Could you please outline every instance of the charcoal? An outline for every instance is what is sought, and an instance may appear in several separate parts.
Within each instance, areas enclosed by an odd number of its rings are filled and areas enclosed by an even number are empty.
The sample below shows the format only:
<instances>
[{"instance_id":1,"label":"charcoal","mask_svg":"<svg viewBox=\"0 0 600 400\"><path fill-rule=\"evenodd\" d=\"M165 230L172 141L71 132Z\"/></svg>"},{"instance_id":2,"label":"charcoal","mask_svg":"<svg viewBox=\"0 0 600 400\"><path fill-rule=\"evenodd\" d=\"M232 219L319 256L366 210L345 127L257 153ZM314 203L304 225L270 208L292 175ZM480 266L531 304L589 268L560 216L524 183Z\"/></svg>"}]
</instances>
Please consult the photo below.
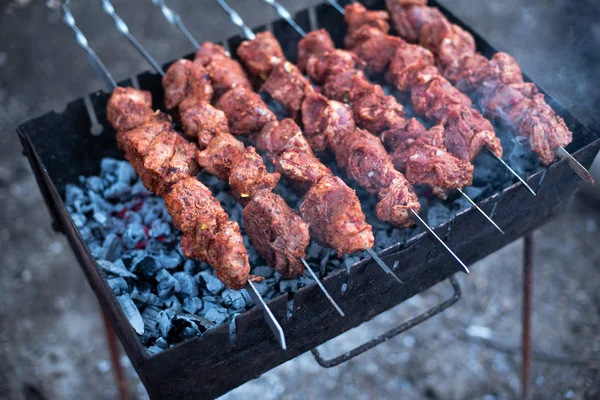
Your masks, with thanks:
<instances>
[{"instance_id":1,"label":"charcoal","mask_svg":"<svg viewBox=\"0 0 600 400\"><path fill-rule=\"evenodd\" d=\"M151 306L155 306L160 307L164 306L165 301L159 297L155 294L151 292L151 289L149 285L135 285L132 290L130 294L131 298L141 303Z\"/></svg>"},{"instance_id":2,"label":"charcoal","mask_svg":"<svg viewBox=\"0 0 600 400\"><path fill-rule=\"evenodd\" d=\"M154 220L160 219L163 214L163 210L165 209L164 202L161 201L161 199L151 198L152 201L147 201L144 203L139 211L143 218L143 223L148 226L150 226Z\"/></svg>"},{"instance_id":3,"label":"charcoal","mask_svg":"<svg viewBox=\"0 0 600 400\"><path fill-rule=\"evenodd\" d=\"M200 266L196 261L187 259L189 260L185 260L183 268L183 271L188 274L193 276L194 275L199 272L200 268Z\"/></svg>"},{"instance_id":4,"label":"charcoal","mask_svg":"<svg viewBox=\"0 0 600 400\"><path fill-rule=\"evenodd\" d=\"M114 175L116 172L118 168L120 163L123 163L123 161L111 158L103 158L101 161L101 176L105 178L106 178L110 175Z\"/></svg>"},{"instance_id":5,"label":"charcoal","mask_svg":"<svg viewBox=\"0 0 600 400\"><path fill-rule=\"evenodd\" d=\"M236 310L244 309L247 305L246 299L241 292L236 290L227 289L223 291L222 296L224 305L232 307Z\"/></svg>"},{"instance_id":6,"label":"charcoal","mask_svg":"<svg viewBox=\"0 0 600 400\"><path fill-rule=\"evenodd\" d=\"M157 259L160 265L164 268L168 269L172 269L177 268L181 264L183 260L181 255L175 250L169 251L161 251Z\"/></svg>"},{"instance_id":7,"label":"charcoal","mask_svg":"<svg viewBox=\"0 0 600 400\"><path fill-rule=\"evenodd\" d=\"M308 259L319 258L322 250L323 249L319 244L315 242L311 242L307 250L307 257Z\"/></svg>"},{"instance_id":8,"label":"charcoal","mask_svg":"<svg viewBox=\"0 0 600 400\"><path fill-rule=\"evenodd\" d=\"M75 185L69 184L67 184L66 187L65 197L65 201L68 206L73 205L74 205L77 200L81 200L80 201L84 198L85 194L84 195L84 190L79 187Z\"/></svg>"},{"instance_id":9,"label":"charcoal","mask_svg":"<svg viewBox=\"0 0 600 400\"><path fill-rule=\"evenodd\" d=\"M167 337L167 341L175 342L191 338L195 336L200 336L205 332L215 326L213 322L205 318L190 314L182 313L175 316L172 320L172 326L169 332L169 336Z\"/></svg>"},{"instance_id":10,"label":"charcoal","mask_svg":"<svg viewBox=\"0 0 600 400\"><path fill-rule=\"evenodd\" d=\"M267 266L258 266L253 269L252 273L255 275L261 276L267 278L273 277L274 271L271 267Z\"/></svg>"},{"instance_id":11,"label":"charcoal","mask_svg":"<svg viewBox=\"0 0 600 400\"><path fill-rule=\"evenodd\" d=\"M134 249L141 242L146 239L146 233L143 225L135 222L128 225L126 229L125 233L123 237L123 241L125 245L128 249Z\"/></svg>"},{"instance_id":12,"label":"charcoal","mask_svg":"<svg viewBox=\"0 0 600 400\"><path fill-rule=\"evenodd\" d=\"M131 271L139 275L142 275L148 277L154 276L161 268L153 257L147 254L143 254L136 257L132 260L131 267Z\"/></svg>"},{"instance_id":13,"label":"charcoal","mask_svg":"<svg viewBox=\"0 0 600 400\"><path fill-rule=\"evenodd\" d=\"M203 308L203 300L197 297L186 297L188 298L184 299L182 310L192 314L195 314Z\"/></svg>"},{"instance_id":14,"label":"charcoal","mask_svg":"<svg viewBox=\"0 0 600 400\"><path fill-rule=\"evenodd\" d=\"M103 191L105 187L103 179L97 176L91 176L87 178L86 177L85 184L86 188L97 193L99 193Z\"/></svg>"},{"instance_id":15,"label":"charcoal","mask_svg":"<svg viewBox=\"0 0 600 400\"><path fill-rule=\"evenodd\" d=\"M226 308L216 306L210 308L203 313L203 317L217 325L221 324L228 319L228 312Z\"/></svg>"},{"instance_id":16,"label":"charcoal","mask_svg":"<svg viewBox=\"0 0 600 400\"><path fill-rule=\"evenodd\" d=\"M113 200L119 199L121 198L130 192L131 186L127 183L121 181L117 181L109 187L104 190L103 194L105 198Z\"/></svg>"},{"instance_id":17,"label":"charcoal","mask_svg":"<svg viewBox=\"0 0 600 400\"><path fill-rule=\"evenodd\" d=\"M207 289L208 292L215 295L220 293L224 288L224 284L214 275L208 271L202 271L195 277L197 283Z\"/></svg>"},{"instance_id":18,"label":"charcoal","mask_svg":"<svg viewBox=\"0 0 600 400\"><path fill-rule=\"evenodd\" d=\"M143 317L145 331L149 333L153 333L158 337L159 331L159 315L161 311L160 307L150 306L146 306L142 313L142 319Z\"/></svg>"},{"instance_id":19,"label":"charcoal","mask_svg":"<svg viewBox=\"0 0 600 400\"><path fill-rule=\"evenodd\" d=\"M362 258L349 256L344 256L344 258L343 263L348 273L350 272L350 267L357 262Z\"/></svg>"},{"instance_id":20,"label":"charcoal","mask_svg":"<svg viewBox=\"0 0 600 400\"><path fill-rule=\"evenodd\" d=\"M168 222L160 220L157 219L152 222L151 227L149 231L149 236L153 238L156 238L168 236L171 234L171 228Z\"/></svg>"},{"instance_id":21,"label":"charcoal","mask_svg":"<svg viewBox=\"0 0 600 400\"><path fill-rule=\"evenodd\" d=\"M176 314L182 311L182 307L181 303L178 298L174 295L173 295L165 300L164 299L164 303L167 309L171 311Z\"/></svg>"},{"instance_id":22,"label":"charcoal","mask_svg":"<svg viewBox=\"0 0 600 400\"><path fill-rule=\"evenodd\" d=\"M128 294L125 294L120 296L116 296L126 316L130 322L135 331L140 335L144 333L144 322L140 313L133 301Z\"/></svg>"},{"instance_id":23,"label":"charcoal","mask_svg":"<svg viewBox=\"0 0 600 400\"><path fill-rule=\"evenodd\" d=\"M302 283L300 279L296 278L292 279L281 280L279 283L279 290L282 292L294 292L298 290L302 285Z\"/></svg>"},{"instance_id":24,"label":"charcoal","mask_svg":"<svg viewBox=\"0 0 600 400\"><path fill-rule=\"evenodd\" d=\"M121 277L117 277L113 278L107 279L107 282L109 286L115 295L121 295L129 291L128 285L126 281Z\"/></svg>"},{"instance_id":25,"label":"charcoal","mask_svg":"<svg viewBox=\"0 0 600 400\"><path fill-rule=\"evenodd\" d=\"M103 242L100 252L96 257L105 260L112 261L117 260L121 253L121 244L119 239L116 235L111 233L112 234L107 235Z\"/></svg>"},{"instance_id":26,"label":"charcoal","mask_svg":"<svg viewBox=\"0 0 600 400\"><path fill-rule=\"evenodd\" d=\"M135 196L138 195L149 195L150 193L144 186L142 181L138 180L136 183L131 186L131 194Z\"/></svg>"},{"instance_id":27,"label":"charcoal","mask_svg":"<svg viewBox=\"0 0 600 400\"><path fill-rule=\"evenodd\" d=\"M97 263L101 269L111 274L122 277L129 278L137 279L137 276L126 269L124 265L122 260L119 260L112 262L105 260L97 260Z\"/></svg>"},{"instance_id":28,"label":"charcoal","mask_svg":"<svg viewBox=\"0 0 600 400\"><path fill-rule=\"evenodd\" d=\"M164 349L158 346L154 345L152 345L146 349L147 353L152 356L157 354L163 351Z\"/></svg>"},{"instance_id":29,"label":"charcoal","mask_svg":"<svg viewBox=\"0 0 600 400\"><path fill-rule=\"evenodd\" d=\"M127 162L120 162L117 167L115 174L119 182L127 183L127 187L136 177L136 173L132 166Z\"/></svg>"},{"instance_id":30,"label":"charcoal","mask_svg":"<svg viewBox=\"0 0 600 400\"><path fill-rule=\"evenodd\" d=\"M160 267L162 264L158 257L162 251L164 251L167 247L165 244L160 241L156 239L149 239L147 243L146 242L146 247L145 249L147 253L154 255L157 255L156 260ZM166 261L168 265L170 265L169 261L168 256ZM173 252L177 253L176 251Z\"/></svg>"},{"instance_id":31,"label":"charcoal","mask_svg":"<svg viewBox=\"0 0 600 400\"><path fill-rule=\"evenodd\" d=\"M444 222L448 220L450 216L450 210L442 203L437 203L430 205L427 216L428 216L429 225L433 227L437 226Z\"/></svg>"},{"instance_id":32,"label":"charcoal","mask_svg":"<svg viewBox=\"0 0 600 400\"><path fill-rule=\"evenodd\" d=\"M103 225L107 222L108 218L108 213L99 208L95 205L93 207L93 219L102 225Z\"/></svg>"},{"instance_id":33,"label":"charcoal","mask_svg":"<svg viewBox=\"0 0 600 400\"><path fill-rule=\"evenodd\" d=\"M165 338L163 337L158 337L155 342L154 345L162 349L165 349L169 347L167 342Z\"/></svg>"},{"instance_id":34,"label":"charcoal","mask_svg":"<svg viewBox=\"0 0 600 400\"><path fill-rule=\"evenodd\" d=\"M172 327L172 320L175 315L172 311L167 309L168 310L161 310L158 314L157 320L158 326L159 331L163 337L168 337L169 332Z\"/></svg>"},{"instance_id":35,"label":"charcoal","mask_svg":"<svg viewBox=\"0 0 600 400\"><path fill-rule=\"evenodd\" d=\"M176 292L189 297L198 296L198 288L196 283L193 277L184 272L177 272L172 275L176 279L180 282L180 290Z\"/></svg>"},{"instance_id":36,"label":"charcoal","mask_svg":"<svg viewBox=\"0 0 600 400\"><path fill-rule=\"evenodd\" d=\"M261 296L264 296L267 292L269 289L267 280L263 280L265 281L253 283L256 289Z\"/></svg>"},{"instance_id":37,"label":"charcoal","mask_svg":"<svg viewBox=\"0 0 600 400\"><path fill-rule=\"evenodd\" d=\"M180 282L176 279L165 269L160 269L157 273L155 277L158 282L158 286L157 290L158 296L164 299L170 297L173 293L181 290L181 286Z\"/></svg>"},{"instance_id":38,"label":"charcoal","mask_svg":"<svg viewBox=\"0 0 600 400\"><path fill-rule=\"evenodd\" d=\"M81 230L82 229L86 227L85 225L87 220L85 216L81 214L77 213L71 213L71 217L76 227Z\"/></svg>"}]
</instances>

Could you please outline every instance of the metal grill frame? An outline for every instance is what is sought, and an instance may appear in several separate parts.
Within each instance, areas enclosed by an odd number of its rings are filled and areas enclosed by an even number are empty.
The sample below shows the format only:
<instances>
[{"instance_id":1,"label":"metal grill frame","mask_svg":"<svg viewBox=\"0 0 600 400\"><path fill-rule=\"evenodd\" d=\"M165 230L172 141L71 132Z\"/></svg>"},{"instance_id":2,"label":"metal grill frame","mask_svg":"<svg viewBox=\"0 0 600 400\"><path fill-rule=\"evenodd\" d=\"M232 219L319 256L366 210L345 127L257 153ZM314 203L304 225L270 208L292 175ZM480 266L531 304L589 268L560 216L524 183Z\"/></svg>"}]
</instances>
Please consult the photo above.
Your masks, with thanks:
<instances>
[{"instance_id":1,"label":"metal grill frame","mask_svg":"<svg viewBox=\"0 0 600 400\"><path fill-rule=\"evenodd\" d=\"M236 338L231 341L228 324L221 325L204 336L186 341L154 356L149 356L125 316L72 220L62 200L66 183L76 182L78 176L96 174L102 157L122 157L122 153L116 149L114 131L106 120L106 103L110 94L100 91L87 96L95 114L104 131L97 137L89 133L95 119L90 117L83 98L72 101L62 113L51 112L22 124L18 129L19 136L53 220L53 227L66 235L81 266L105 313L112 324L135 368L152 398L212 398L217 397L279 365L355 327L458 272L460 267L425 233L406 242L389 247L379 254L390 266L397 260L402 267L398 274L405 284L398 285L380 272L368 259L351 266L349 273L342 268L328 276L322 281L348 315L342 320L330 306L315 285L304 287L294 294L292 317L287 317L288 295L282 295L268 304L285 331L289 348L284 352L273 338L258 309L252 309L236 318ZM545 171L527 177L528 183L539 192L535 198L518 182L482 202L480 206L487 211L495 207L494 219L505 226L506 235L501 235L472 208L455 216L434 229L467 264L471 264L533 230L562 211L581 183L565 161L558 161ZM567 149L585 166L589 168L600 147L600 139L547 95L548 103L562 116L573 133L574 141ZM294 18L306 31L321 26L330 32L337 46L342 47L345 25L342 17L328 5L324 4L297 13ZM284 20L278 20L269 25L290 60L296 60L296 47L299 37ZM162 102L163 95L160 76L146 71L136 77L141 88L151 91L157 108L164 108ZM434 4L453 21L475 35L478 50L488 57L496 51L483 38L463 24L438 4ZM226 41L233 55L242 40L238 35ZM362 1L370 9L384 9L383 0ZM341 293L344 282L348 289Z\"/></svg>"}]
</instances>

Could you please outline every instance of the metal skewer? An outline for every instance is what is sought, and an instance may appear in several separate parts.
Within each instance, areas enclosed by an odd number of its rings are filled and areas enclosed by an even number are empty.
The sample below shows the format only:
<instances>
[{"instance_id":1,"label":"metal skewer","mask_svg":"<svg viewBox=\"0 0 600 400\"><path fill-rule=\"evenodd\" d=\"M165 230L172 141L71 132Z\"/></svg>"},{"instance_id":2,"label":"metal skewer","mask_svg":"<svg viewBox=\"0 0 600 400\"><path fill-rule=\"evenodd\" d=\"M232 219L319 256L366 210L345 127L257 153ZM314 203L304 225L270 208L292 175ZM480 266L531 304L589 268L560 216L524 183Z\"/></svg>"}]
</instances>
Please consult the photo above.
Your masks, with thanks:
<instances>
[{"instance_id":1,"label":"metal skewer","mask_svg":"<svg viewBox=\"0 0 600 400\"><path fill-rule=\"evenodd\" d=\"M74 18L69 8L70 0L67 0L62 3L61 7L64 23L75 32L75 36L77 42L88 54L93 67L100 75L107 85L110 92L118 86L106 67L90 46L85 36L77 26ZM286 342L283 330L258 292L252 282L248 281L247 290L256 305L262 309L267 324L271 329L283 349L286 350ZM119 17L120 24L125 24ZM158 72L162 72L161 68ZM123 32L120 28L119 31Z\"/></svg>"},{"instance_id":2,"label":"metal skewer","mask_svg":"<svg viewBox=\"0 0 600 400\"><path fill-rule=\"evenodd\" d=\"M435 237L435 238L445 249L463 268L467 274L470 272L468 268L464 263L445 243L433 230L415 211L411 209L411 212L415 220L427 230L431 234ZM492 223L495 228L503 234L504 234L503 230L488 216L479 208L479 206L458 187L458 191L483 215ZM392 275L399 280L393 272L377 255L372 249L367 249L369 253L373 258L387 273ZM291 14L280 4L273 0L262 0L276 8L278 13L283 9L286 16ZM335 8L344 13L344 10L335 1L331 0L329 3L337 7ZM274 6L274 3L278 4L278 8ZM280 14L283 18L287 20L284 16ZM304 37L307 34L301 35Z\"/></svg>"},{"instance_id":3,"label":"metal skewer","mask_svg":"<svg viewBox=\"0 0 600 400\"><path fill-rule=\"evenodd\" d=\"M152 3L159 6L166 20L173 25L177 27L191 44L197 49L201 46L195 39L184 24L181 19L179 15L166 5L164 0L152 0Z\"/></svg>"},{"instance_id":4,"label":"metal skewer","mask_svg":"<svg viewBox=\"0 0 600 400\"><path fill-rule=\"evenodd\" d=\"M310 267L304 258L301 258L302 263L307 267L310 273L317 283L319 287L330 302L343 318L344 313L331 296L315 274L310 268ZM124 31L129 32L125 23L115 12L109 0L100 0L105 10L106 8L111 9L111 15L117 24L124 26L125 30L120 29L117 25L117 29L121 32L125 34ZM146 60L149 64L153 66L158 64L144 47L136 40L134 46L139 50L141 49L140 53ZM183 24L174 24L174 25L181 29L181 26L189 33ZM161 68L158 72L162 77L166 74ZM193 43L197 44L199 43L192 38L190 34L185 36L192 39ZM129 39L132 34L126 35ZM170 9L165 16L169 13ZM269 322L270 325L273 322ZM134 42L129 41L133 44ZM164 4L161 0L160 1Z\"/></svg>"},{"instance_id":5,"label":"metal skewer","mask_svg":"<svg viewBox=\"0 0 600 400\"><path fill-rule=\"evenodd\" d=\"M229 14L231 21L241 29L247 40L253 40L257 37L244 22L240 15L230 7L227 4L224 0L216 0L219 5L223 8L225 12ZM383 262L371 248L365 250L371 255L371 256L378 266L387 274L392 276L397 282L401 284L403 283L391 269ZM280 12L283 12L283 15L279 14L289 23L291 19L291 15L285 8L275 1L263 0L274 7ZM306 32L298 26L299 30L295 29L302 37L306 36ZM275 6L276 3L279 6ZM287 17L283 17L284 14Z\"/></svg>"}]
</instances>

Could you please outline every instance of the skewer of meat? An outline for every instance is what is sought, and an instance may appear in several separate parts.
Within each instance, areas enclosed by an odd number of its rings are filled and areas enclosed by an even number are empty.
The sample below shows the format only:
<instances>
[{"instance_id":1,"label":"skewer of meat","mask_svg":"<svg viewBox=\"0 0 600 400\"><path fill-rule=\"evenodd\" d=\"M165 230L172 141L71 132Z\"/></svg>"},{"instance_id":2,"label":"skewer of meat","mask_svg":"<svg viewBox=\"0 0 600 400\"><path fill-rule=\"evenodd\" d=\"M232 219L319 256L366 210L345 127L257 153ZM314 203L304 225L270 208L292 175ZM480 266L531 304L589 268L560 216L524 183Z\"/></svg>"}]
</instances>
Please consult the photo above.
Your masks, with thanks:
<instances>
[{"instance_id":1,"label":"skewer of meat","mask_svg":"<svg viewBox=\"0 0 600 400\"><path fill-rule=\"evenodd\" d=\"M285 278L300 276L306 268L337 312L344 317L343 312L309 266L304 257L310 241L308 224L290 208L282 197L272 191L280 178L280 173L268 173L262 158L258 155L253 147L248 147L229 133L227 118L223 112L209 104L214 92L209 73L201 64L182 59L171 65L166 72L159 70L163 80L165 106L181 123L187 136L198 141L199 149L196 155L198 165L221 180L229 183L235 197L244 209L242 213L245 229L253 245L268 264ZM213 74L224 77L227 82L237 87L249 86L241 67L237 76L235 70L229 70L232 74L228 76L212 69ZM159 65L143 47L129 35L136 42L135 46L151 65ZM225 89L222 85L217 87L222 93ZM113 11L112 14L116 21L119 17Z\"/></svg>"},{"instance_id":2,"label":"skewer of meat","mask_svg":"<svg viewBox=\"0 0 600 400\"><path fill-rule=\"evenodd\" d=\"M583 179L593 184L593 180L586 169L573 158L564 148L572 141L572 134L561 117L546 103L544 96L533 83L525 83L519 66L511 56L503 52L497 52L490 61L476 52L474 39L472 35L450 21L436 8L426 6L427 0L386 0L387 8L398 34L410 43L417 43L432 52L437 62L440 72L460 90L465 93L476 93L488 117L500 120L520 135L529 139L530 147L538 156L543 165L550 165L556 157L568 159L571 167Z\"/></svg>"},{"instance_id":3,"label":"skewer of meat","mask_svg":"<svg viewBox=\"0 0 600 400\"><path fill-rule=\"evenodd\" d=\"M265 34L261 34L260 40L265 42L256 42L260 38L253 34L252 38L248 36L249 41L242 44L238 50L238 56L248 61L246 65L250 72L260 77L265 77L270 71L274 74L277 68L283 68L284 72L293 73L288 69L293 65L283 61L284 57L279 45L275 39ZM431 229L419 216L413 209L407 208L408 216L414 218L427 228L444 247L461 265L468 273L468 268L464 264ZM279 101L285 103L284 105L289 107L289 105L298 104L297 99L282 96ZM307 88L307 84L298 85L302 80L300 74L295 74L295 78L291 80L293 86L300 86L300 89ZM245 26L237 13L234 16L230 14L232 21L236 20L238 25ZM298 90L300 96L304 95L307 96L311 95L311 91L307 89L302 92L302 90ZM225 8L226 12L231 12L231 8ZM283 94L289 90L280 90ZM285 100L290 100L288 105ZM223 2L219 0L219 5ZM258 64L257 61L263 61Z\"/></svg>"}]
</instances>

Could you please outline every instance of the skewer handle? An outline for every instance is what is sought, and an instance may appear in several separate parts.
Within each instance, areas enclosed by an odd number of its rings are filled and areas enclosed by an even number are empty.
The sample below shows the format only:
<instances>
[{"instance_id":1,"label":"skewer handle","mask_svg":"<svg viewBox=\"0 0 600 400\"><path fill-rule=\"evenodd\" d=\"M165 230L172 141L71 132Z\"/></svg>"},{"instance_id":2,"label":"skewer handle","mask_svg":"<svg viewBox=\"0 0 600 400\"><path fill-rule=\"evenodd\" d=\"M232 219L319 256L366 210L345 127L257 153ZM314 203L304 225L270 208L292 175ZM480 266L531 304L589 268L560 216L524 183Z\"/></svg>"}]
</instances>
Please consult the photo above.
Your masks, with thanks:
<instances>
[{"instance_id":1,"label":"skewer handle","mask_svg":"<svg viewBox=\"0 0 600 400\"><path fill-rule=\"evenodd\" d=\"M262 0L271 6L276 10L277 14L296 30L296 31L300 36L305 37L306 35L306 31L296 23L289 11L281 4L274 0Z\"/></svg>"},{"instance_id":2,"label":"skewer handle","mask_svg":"<svg viewBox=\"0 0 600 400\"><path fill-rule=\"evenodd\" d=\"M144 57L159 74L164 75L164 72L161 67L151 56L141 44L137 40L130 32L128 26L124 21L116 12L110 0L100 0L102 8L107 14L113 18L117 30L123 34L143 57Z\"/></svg>"},{"instance_id":3,"label":"skewer handle","mask_svg":"<svg viewBox=\"0 0 600 400\"><path fill-rule=\"evenodd\" d=\"M174 11L169 7L165 4L165 0L151 0L153 4L159 6L163 15L168 22L178 28L188 41L193 45L195 49L199 49L200 45L192 35L182 21L179 14Z\"/></svg>"},{"instance_id":4,"label":"skewer handle","mask_svg":"<svg viewBox=\"0 0 600 400\"><path fill-rule=\"evenodd\" d=\"M267 324L273 333L283 350L287 349L286 341L285 337L284 332L278 321L276 319L258 291L255 286L251 281L248 281L247 286L247 290L255 305L259 307L263 312L265 320Z\"/></svg>"},{"instance_id":5,"label":"skewer handle","mask_svg":"<svg viewBox=\"0 0 600 400\"><path fill-rule=\"evenodd\" d=\"M101 77L106 85L109 91L111 91L118 86L114 79L103 62L100 59L93 49L90 47L87 39L80 29L77 27L75 19L69 8L70 0L66 0L61 4L62 19L65 24L74 31L76 41L80 47L81 47L87 52L90 63Z\"/></svg>"},{"instance_id":6,"label":"skewer handle","mask_svg":"<svg viewBox=\"0 0 600 400\"><path fill-rule=\"evenodd\" d=\"M230 18L231 22L237 26L243 31L244 35L248 40L252 40L256 38L254 33L244 22L240 15L234 10L223 0L216 0L218 4L222 7L225 12L227 12Z\"/></svg>"}]
</instances>

